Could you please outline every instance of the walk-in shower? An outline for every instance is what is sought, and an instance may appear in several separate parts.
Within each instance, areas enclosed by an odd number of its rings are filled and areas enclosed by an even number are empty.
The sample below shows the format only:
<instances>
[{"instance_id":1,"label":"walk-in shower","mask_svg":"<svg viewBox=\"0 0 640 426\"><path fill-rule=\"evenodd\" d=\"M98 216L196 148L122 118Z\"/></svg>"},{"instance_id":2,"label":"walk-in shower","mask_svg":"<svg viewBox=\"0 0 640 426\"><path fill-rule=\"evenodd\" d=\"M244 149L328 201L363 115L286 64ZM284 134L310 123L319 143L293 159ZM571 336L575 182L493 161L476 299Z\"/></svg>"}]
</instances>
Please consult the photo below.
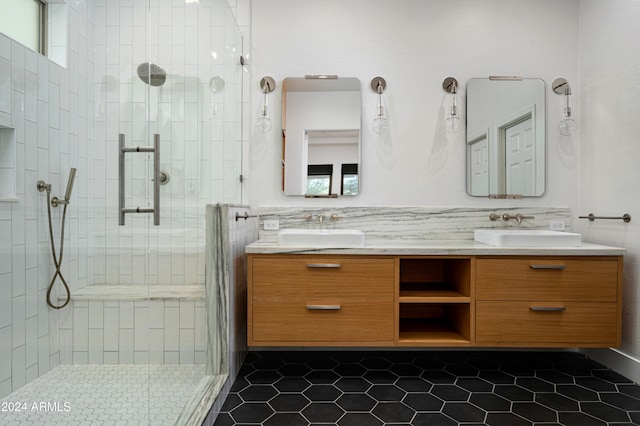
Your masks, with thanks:
<instances>
[{"instance_id":1,"label":"walk-in shower","mask_svg":"<svg viewBox=\"0 0 640 426\"><path fill-rule=\"evenodd\" d=\"M65 2L69 18L65 37L49 38L68 43L68 65L63 68L0 33L0 63L9 62L13 112L0 116L0 128L8 122L16 127L17 200L0 205L0 286L12 295L0 302L0 400L28 404L44 402L61 411L3 413L0 422L56 424L122 422L128 424L199 424L210 403L213 377L205 371L205 360L215 355L210 346L208 313L211 302L205 296L205 211L208 204L225 203L242 204L242 112L248 97L242 87L246 77L239 59L245 47L232 9L225 0L200 0L196 2L102 1ZM154 186L159 194L159 225L155 227L153 214L127 214L125 225L120 225L119 185L123 184L124 207L145 212L154 208ZM157 163L170 179L160 186L152 148L156 139L162 153ZM125 150L136 148L122 163L124 180L119 172L120 134L126 137ZM214 75L224 80L226 86L212 100L210 82ZM215 126L210 109L217 111ZM43 194L34 187L39 179Z\"/></svg>"}]
</instances>

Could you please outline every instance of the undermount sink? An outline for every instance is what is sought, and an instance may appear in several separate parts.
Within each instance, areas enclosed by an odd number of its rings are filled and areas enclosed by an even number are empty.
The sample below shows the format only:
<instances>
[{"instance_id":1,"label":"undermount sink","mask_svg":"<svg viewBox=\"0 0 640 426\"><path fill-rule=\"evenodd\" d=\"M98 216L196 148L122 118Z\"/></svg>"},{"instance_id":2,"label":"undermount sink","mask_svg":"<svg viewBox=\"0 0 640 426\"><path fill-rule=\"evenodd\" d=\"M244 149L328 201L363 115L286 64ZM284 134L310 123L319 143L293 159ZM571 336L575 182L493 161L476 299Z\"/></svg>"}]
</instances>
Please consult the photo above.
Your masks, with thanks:
<instances>
[{"instance_id":1,"label":"undermount sink","mask_svg":"<svg viewBox=\"0 0 640 426\"><path fill-rule=\"evenodd\" d=\"M528 230L518 229L512 230L492 229L474 230L474 241L496 246L511 247L573 247L582 245L581 234L557 231L545 230Z\"/></svg>"},{"instance_id":2,"label":"undermount sink","mask_svg":"<svg viewBox=\"0 0 640 426\"><path fill-rule=\"evenodd\" d=\"M365 237L363 232L358 230L330 229L283 229L279 231L279 244L285 246L310 247L335 248L342 248L363 247L365 242Z\"/></svg>"}]
</instances>

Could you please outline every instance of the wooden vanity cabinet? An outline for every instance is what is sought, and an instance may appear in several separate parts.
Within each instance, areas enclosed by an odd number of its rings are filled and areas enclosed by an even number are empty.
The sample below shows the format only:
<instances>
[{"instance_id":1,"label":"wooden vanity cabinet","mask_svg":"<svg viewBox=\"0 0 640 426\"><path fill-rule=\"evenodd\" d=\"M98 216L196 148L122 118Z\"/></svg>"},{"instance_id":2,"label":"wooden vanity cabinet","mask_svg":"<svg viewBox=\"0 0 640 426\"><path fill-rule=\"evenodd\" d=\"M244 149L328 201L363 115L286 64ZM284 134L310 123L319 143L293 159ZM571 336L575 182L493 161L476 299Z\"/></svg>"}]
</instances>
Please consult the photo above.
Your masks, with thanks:
<instances>
[{"instance_id":1,"label":"wooden vanity cabinet","mask_svg":"<svg viewBox=\"0 0 640 426\"><path fill-rule=\"evenodd\" d=\"M621 317L622 257L536 257L480 257L476 259L475 291L476 335L476 344L480 346L574 347L615 347L621 345Z\"/></svg>"},{"instance_id":2,"label":"wooden vanity cabinet","mask_svg":"<svg viewBox=\"0 0 640 426\"><path fill-rule=\"evenodd\" d=\"M268 254L249 254L248 259L248 346L308 346L493 347L617 347L621 341L622 256L424 256Z\"/></svg>"},{"instance_id":3,"label":"wooden vanity cabinet","mask_svg":"<svg viewBox=\"0 0 640 426\"><path fill-rule=\"evenodd\" d=\"M248 345L255 346L387 346L394 344L394 297L395 263L392 257L376 256L249 255L248 315Z\"/></svg>"}]
</instances>

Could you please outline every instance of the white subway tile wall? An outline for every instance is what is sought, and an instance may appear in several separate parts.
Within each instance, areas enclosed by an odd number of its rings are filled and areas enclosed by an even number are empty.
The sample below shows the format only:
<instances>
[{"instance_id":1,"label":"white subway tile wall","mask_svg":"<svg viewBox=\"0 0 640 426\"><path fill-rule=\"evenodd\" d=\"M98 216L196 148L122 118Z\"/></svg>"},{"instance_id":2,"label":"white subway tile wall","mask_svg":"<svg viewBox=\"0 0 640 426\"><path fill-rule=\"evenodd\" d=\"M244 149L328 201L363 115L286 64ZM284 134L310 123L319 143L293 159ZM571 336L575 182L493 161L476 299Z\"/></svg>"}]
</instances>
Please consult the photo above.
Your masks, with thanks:
<instances>
[{"instance_id":1,"label":"white subway tile wall","mask_svg":"<svg viewBox=\"0 0 640 426\"><path fill-rule=\"evenodd\" d=\"M10 200L16 197L16 154L15 129L0 126L0 199L5 199ZM7 73L7 77L11 75L10 66L3 70L3 63L9 63L0 59L0 74ZM2 95L4 83L2 77L0 77L0 98ZM6 86L10 88L7 80ZM20 161L24 161L23 157Z\"/></svg>"},{"instance_id":2,"label":"white subway tile wall","mask_svg":"<svg viewBox=\"0 0 640 426\"><path fill-rule=\"evenodd\" d=\"M204 300L165 300L123 301L72 301L69 308L61 313L60 333L69 337L61 340L60 355L71 364L203 364L206 346L205 309Z\"/></svg>"},{"instance_id":3,"label":"white subway tile wall","mask_svg":"<svg viewBox=\"0 0 640 426\"><path fill-rule=\"evenodd\" d=\"M68 5L69 19L69 68L63 68L0 33L0 126L4 126L0 144L3 158L1 165L3 172L10 170L12 178L0 177L0 195L16 199L12 202L0 201L0 290L6 295L0 304L0 396L4 396L57 366L61 360L59 342L68 337L58 331L58 313L46 307L46 290L53 272L46 218L46 194L36 191L36 181L43 180L52 184L52 195L62 195L70 166L77 167L83 176L77 180L67 218L62 269L74 289L93 281L93 242L90 231L94 222L94 208L86 189L88 165L93 156L93 132L88 132L90 116L71 109L81 97L84 110L91 109L93 87L87 83L93 79L93 53L87 42L93 29L92 13L74 3ZM59 224L61 209L53 209L53 222ZM60 227L55 227L58 248ZM77 100L73 106L68 99Z\"/></svg>"}]
</instances>

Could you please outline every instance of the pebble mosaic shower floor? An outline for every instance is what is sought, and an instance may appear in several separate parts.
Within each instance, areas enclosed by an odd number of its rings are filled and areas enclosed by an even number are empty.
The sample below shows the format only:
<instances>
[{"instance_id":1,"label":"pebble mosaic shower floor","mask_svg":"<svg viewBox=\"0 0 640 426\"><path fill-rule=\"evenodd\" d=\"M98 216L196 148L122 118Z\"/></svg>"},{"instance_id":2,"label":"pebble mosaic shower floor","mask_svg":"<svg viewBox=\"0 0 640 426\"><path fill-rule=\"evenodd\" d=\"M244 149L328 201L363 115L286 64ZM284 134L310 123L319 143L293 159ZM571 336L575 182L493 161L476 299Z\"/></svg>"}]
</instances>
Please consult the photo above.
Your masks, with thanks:
<instances>
[{"instance_id":1,"label":"pebble mosaic shower floor","mask_svg":"<svg viewBox=\"0 0 640 426\"><path fill-rule=\"evenodd\" d=\"M397 352L250 352L216 421L215 426L249 425L280 426L338 425L349 426L409 425L414 426L463 426L479 425L502 426L603 426L640 425L640 386L577 352L473 351L431 352L427 351Z\"/></svg>"},{"instance_id":2,"label":"pebble mosaic shower floor","mask_svg":"<svg viewBox=\"0 0 640 426\"><path fill-rule=\"evenodd\" d=\"M62 365L19 389L1 400L0 425L58 425L62 426L85 425L172 425L204 376L204 365Z\"/></svg>"}]
</instances>

